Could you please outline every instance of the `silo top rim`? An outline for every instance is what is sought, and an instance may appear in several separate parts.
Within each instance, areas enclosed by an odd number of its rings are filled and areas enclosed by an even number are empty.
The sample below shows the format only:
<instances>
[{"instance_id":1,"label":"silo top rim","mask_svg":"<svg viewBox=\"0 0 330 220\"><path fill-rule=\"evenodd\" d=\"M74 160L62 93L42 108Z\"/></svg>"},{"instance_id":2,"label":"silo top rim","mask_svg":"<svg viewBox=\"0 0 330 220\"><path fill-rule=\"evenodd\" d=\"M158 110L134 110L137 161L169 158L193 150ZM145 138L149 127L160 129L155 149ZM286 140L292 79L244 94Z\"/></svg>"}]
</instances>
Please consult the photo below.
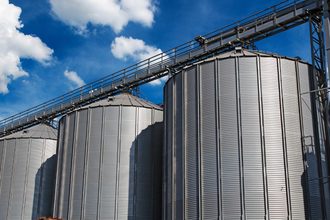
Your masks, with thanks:
<instances>
[{"instance_id":1,"label":"silo top rim","mask_svg":"<svg viewBox=\"0 0 330 220\"><path fill-rule=\"evenodd\" d=\"M282 56L280 55L275 53L267 52L256 50L250 50L239 47L231 51L223 53L211 58L203 60L195 64L201 63L217 59L223 59L233 57L254 57L258 56L265 57L269 57L284 58L292 60L297 60L300 62L302 62L308 64L308 62L303 60L300 59L302 58L296 57L295 58L291 57Z\"/></svg>"},{"instance_id":2,"label":"silo top rim","mask_svg":"<svg viewBox=\"0 0 330 220\"><path fill-rule=\"evenodd\" d=\"M236 47L236 48L232 50L204 60L198 61L200 62L193 63L184 67L183 66L183 70L188 69L196 65L199 65L207 62L211 62L217 60L232 59L236 57L264 57L277 58L290 60L295 61L309 65L310 65L308 62L303 60L299 57L292 57L282 56L278 54L275 53L265 52L257 50L249 50L244 48L238 47ZM175 75L181 72L182 71L179 71L172 75L166 82L164 88L165 88L168 83L173 77Z\"/></svg>"},{"instance_id":3,"label":"silo top rim","mask_svg":"<svg viewBox=\"0 0 330 220\"><path fill-rule=\"evenodd\" d=\"M14 133L9 135L2 138L0 138L0 140L15 139L30 139L28 138L37 139L46 139L57 140L57 130L49 125L43 124L39 124L32 127Z\"/></svg>"},{"instance_id":4,"label":"silo top rim","mask_svg":"<svg viewBox=\"0 0 330 220\"><path fill-rule=\"evenodd\" d=\"M163 110L160 106L156 105L138 97L132 95L128 93L121 93L121 94L113 96L108 97L107 99L103 99L99 101L90 104L79 108L75 110L74 111L82 109L86 109L91 108L109 106L128 106L139 107L150 108L159 110Z\"/></svg>"}]
</instances>

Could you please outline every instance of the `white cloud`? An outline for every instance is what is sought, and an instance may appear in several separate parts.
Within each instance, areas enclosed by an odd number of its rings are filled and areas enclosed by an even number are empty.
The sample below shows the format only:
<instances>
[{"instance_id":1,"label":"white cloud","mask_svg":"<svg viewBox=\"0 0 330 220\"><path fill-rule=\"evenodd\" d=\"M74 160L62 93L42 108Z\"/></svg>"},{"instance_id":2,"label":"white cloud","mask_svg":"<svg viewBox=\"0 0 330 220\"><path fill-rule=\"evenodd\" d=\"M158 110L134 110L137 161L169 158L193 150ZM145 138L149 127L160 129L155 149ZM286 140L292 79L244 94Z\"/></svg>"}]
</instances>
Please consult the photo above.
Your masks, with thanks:
<instances>
[{"instance_id":1,"label":"white cloud","mask_svg":"<svg viewBox=\"0 0 330 220\"><path fill-rule=\"evenodd\" d=\"M78 75L75 71L73 71L65 70L64 72L64 76L68 79L78 87L80 87L84 85L85 85L85 83Z\"/></svg>"},{"instance_id":2,"label":"white cloud","mask_svg":"<svg viewBox=\"0 0 330 220\"><path fill-rule=\"evenodd\" d=\"M78 0L50 0L52 11L60 20L69 25L74 27L83 32L86 31L86 27L88 23L95 25L111 26L116 33L120 32L130 21L139 23L150 28L154 20L155 5L153 0Z\"/></svg>"},{"instance_id":3,"label":"white cloud","mask_svg":"<svg viewBox=\"0 0 330 220\"><path fill-rule=\"evenodd\" d=\"M168 77L169 76L164 76L164 77L154 80L148 83L151 85L154 86L159 86L163 84L163 83L167 81Z\"/></svg>"},{"instance_id":4,"label":"white cloud","mask_svg":"<svg viewBox=\"0 0 330 220\"><path fill-rule=\"evenodd\" d=\"M111 45L111 51L114 56L115 57L119 59L125 60L129 58L131 58L137 61L140 61L148 58L155 55L162 53L163 52L159 49L155 47L147 45L144 41L139 39L135 39L131 37L127 37L121 36L115 38Z\"/></svg>"},{"instance_id":5,"label":"white cloud","mask_svg":"<svg viewBox=\"0 0 330 220\"><path fill-rule=\"evenodd\" d=\"M0 0L0 93L5 94L9 92L8 85L11 81L23 76L28 76L28 73L22 69L20 61L21 58L26 58L33 59L44 64L50 61L53 50L49 48L38 38L30 35L25 35L18 30L24 26L21 23L19 18L21 13L21 9L13 4L10 4L8 0Z\"/></svg>"},{"instance_id":6,"label":"white cloud","mask_svg":"<svg viewBox=\"0 0 330 220\"><path fill-rule=\"evenodd\" d=\"M153 46L148 45L142 40L129 37L120 36L120 37L115 38L111 45L111 51L114 56L115 57L119 59L125 60L129 58L133 59L136 61L141 61L162 53L162 50L157 48ZM167 76L152 81L148 84L155 86L161 85L163 82L167 80ZM163 54L163 58L164 60L168 58L167 54Z\"/></svg>"}]
</instances>

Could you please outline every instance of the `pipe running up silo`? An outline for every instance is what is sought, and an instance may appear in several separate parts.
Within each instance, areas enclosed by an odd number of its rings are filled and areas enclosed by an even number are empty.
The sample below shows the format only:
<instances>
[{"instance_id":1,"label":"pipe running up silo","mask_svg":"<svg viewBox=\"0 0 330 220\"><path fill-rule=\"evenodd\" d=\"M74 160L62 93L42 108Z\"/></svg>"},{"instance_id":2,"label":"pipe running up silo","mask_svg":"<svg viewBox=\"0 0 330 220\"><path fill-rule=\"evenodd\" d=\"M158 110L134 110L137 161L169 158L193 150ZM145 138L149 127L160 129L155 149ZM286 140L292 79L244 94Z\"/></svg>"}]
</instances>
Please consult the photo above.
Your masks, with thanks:
<instances>
[{"instance_id":1,"label":"pipe running up silo","mask_svg":"<svg viewBox=\"0 0 330 220\"><path fill-rule=\"evenodd\" d=\"M67 220L112 219L152 220L161 218L161 161L163 129L162 125L163 113L160 107L128 94L120 94L75 110L64 117L60 120L57 176L54 212L54 216Z\"/></svg>"},{"instance_id":2,"label":"pipe running up silo","mask_svg":"<svg viewBox=\"0 0 330 220\"><path fill-rule=\"evenodd\" d=\"M236 220L241 219L324 219L323 212L327 204L327 199L322 199L321 190L327 188L319 180L322 175L319 171L323 170L315 151L317 147L315 139L318 135L314 128L313 111L311 110L312 100L309 94L300 95L312 89L309 77L312 72L311 66L299 60L257 52L242 50L236 50L186 67L180 72L173 75L165 85L165 136L163 178L163 220L183 219L187 220L210 219Z\"/></svg>"},{"instance_id":3,"label":"pipe running up silo","mask_svg":"<svg viewBox=\"0 0 330 220\"><path fill-rule=\"evenodd\" d=\"M55 184L56 164L56 158L55 158L57 138L57 130L45 124L41 124L10 135L0 139L0 220L35 220L43 216L52 216L52 204Z\"/></svg>"}]
</instances>

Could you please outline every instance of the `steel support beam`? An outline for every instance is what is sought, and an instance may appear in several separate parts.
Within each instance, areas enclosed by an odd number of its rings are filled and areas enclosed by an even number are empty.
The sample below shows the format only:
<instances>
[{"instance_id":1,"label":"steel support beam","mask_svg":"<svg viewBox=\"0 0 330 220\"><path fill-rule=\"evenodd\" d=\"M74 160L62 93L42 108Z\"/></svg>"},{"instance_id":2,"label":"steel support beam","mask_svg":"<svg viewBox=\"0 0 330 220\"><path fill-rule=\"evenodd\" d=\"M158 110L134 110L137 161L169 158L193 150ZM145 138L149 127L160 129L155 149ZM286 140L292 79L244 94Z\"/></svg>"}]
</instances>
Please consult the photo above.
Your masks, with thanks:
<instances>
[{"instance_id":1,"label":"steel support beam","mask_svg":"<svg viewBox=\"0 0 330 220\"><path fill-rule=\"evenodd\" d=\"M327 107L328 105L328 93L326 51L325 52L326 44L323 29L323 18L322 14L314 14L309 17L310 33L311 53L313 69L313 76L311 76L312 82L311 90L315 90L311 94L313 106L312 110L314 123L314 135L316 151L318 163L318 172L319 176L320 192L322 203L322 213L323 219L327 219L327 204L326 197L330 190L328 182L329 161L330 155L328 117ZM325 166L322 162L322 158L325 158Z\"/></svg>"}]
</instances>

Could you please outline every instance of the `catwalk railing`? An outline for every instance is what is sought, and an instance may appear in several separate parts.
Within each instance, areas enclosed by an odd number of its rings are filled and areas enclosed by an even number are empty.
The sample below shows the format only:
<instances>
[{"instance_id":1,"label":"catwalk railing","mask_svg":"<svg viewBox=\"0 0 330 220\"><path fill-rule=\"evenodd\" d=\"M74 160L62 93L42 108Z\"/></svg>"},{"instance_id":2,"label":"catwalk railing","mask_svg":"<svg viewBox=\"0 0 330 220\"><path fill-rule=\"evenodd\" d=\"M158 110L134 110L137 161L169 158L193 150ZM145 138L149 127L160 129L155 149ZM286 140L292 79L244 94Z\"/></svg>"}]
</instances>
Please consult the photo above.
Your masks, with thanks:
<instances>
[{"instance_id":1,"label":"catwalk railing","mask_svg":"<svg viewBox=\"0 0 330 220\"><path fill-rule=\"evenodd\" d=\"M183 44L161 53L109 75L75 90L7 118L0 121L0 137L25 128L60 116L80 106L86 105L90 103L114 94L124 91L166 75L171 71L178 70L183 67L226 51L238 46L249 45L254 42L275 34L284 31L308 21L309 16L322 13L323 2L318 0L301 0L297 1L285 1L264 10L258 12L246 18L205 35L196 38Z\"/></svg>"}]
</instances>

